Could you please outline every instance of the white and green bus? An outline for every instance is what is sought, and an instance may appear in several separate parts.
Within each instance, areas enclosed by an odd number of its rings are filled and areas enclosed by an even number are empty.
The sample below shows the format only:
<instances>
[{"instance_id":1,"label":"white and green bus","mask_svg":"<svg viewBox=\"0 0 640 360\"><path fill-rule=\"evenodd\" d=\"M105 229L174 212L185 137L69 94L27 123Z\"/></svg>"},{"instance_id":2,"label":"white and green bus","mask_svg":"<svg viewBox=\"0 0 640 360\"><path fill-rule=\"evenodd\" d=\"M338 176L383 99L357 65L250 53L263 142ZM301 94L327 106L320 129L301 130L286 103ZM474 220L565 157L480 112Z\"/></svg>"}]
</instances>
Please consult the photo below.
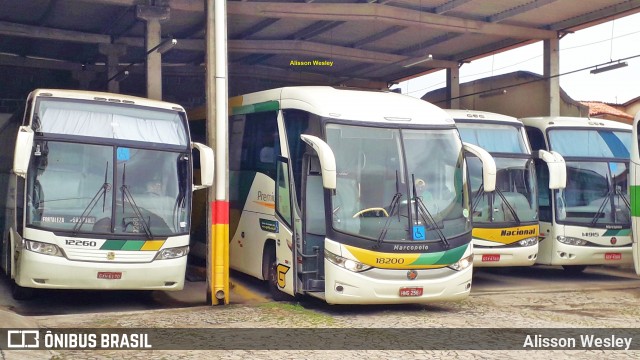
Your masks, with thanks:
<instances>
[{"instance_id":1,"label":"white and green bus","mask_svg":"<svg viewBox=\"0 0 640 360\"><path fill-rule=\"evenodd\" d=\"M522 122L513 117L487 112L467 110L444 110L454 119L463 141L480 146L491 154L495 160L497 173L495 192L486 193L482 181L482 165L478 158L471 156L467 157L472 193L473 242L474 250L474 267L529 266L535 263L538 252L538 216L537 191L533 158Z\"/></svg>"},{"instance_id":2,"label":"white and green bus","mask_svg":"<svg viewBox=\"0 0 640 360\"><path fill-rule=\"evenodd\" d=\"M268 282L275 299L304 294L322 299L331 304L369 304L422 303L444 300L458 300L468 296L471 286L473 257L471 239L470 199L464 150L472 151L485 162L485 190L491 192L495 181L495 164L488 153L476 146L463 144L453 121L440 109L421 100L390 92L362 91L329 87L288 87L244 95L230 99L229 148L230 192L230 267Z\"/></svg>"},{"instance_id":3,"label":"white and green bus","mask_svg":"<svg viewBox=\"0 0 640 360\"><path fill-rule=\"evenodd\" d=\"M537 264L562 265L567 271L581 272L589 265L616 265L632 263L630 201L629 203L630 153L632 134L630 125L608 120L565 117L523 118L528 137L533 150L550 150L558 153L564 158L566 165L566 189L548 190L548 171L537 162L536 166L539 194L540 240Z\"/></svg>"},{"instance_id":4,"label":"white and green bus","mask_svg":"<svg viewBox=\"0 0 640 360\"><path fill-rule=\"evenodd\" d=\"M638 128L640 125L640 111L636 113L633 124L632 135L631 168L630 197L632 221L632 233L633 242L632 246L634 265L636 274L640 275L640 247L638 243L638 239L640 235L640 148L640 140Z\"/></svg>"},{"instance_id":5,"label":"white and green bus","mask_svg":"<svg viewBox=\"0 0 640 360\"><path fill-rule=\"evenodd\" d=\"M213 181L213 151L202 144L191 143L185 111L180 105L117 94L67 90L39 89L28 95L25 112L19 112L0 127L0 139L4 150L0 158L0 201L2 205L0 224L2 237L1 267L12 281L13 296L18 299L30 297L34 288L51 289L94 289L179 290L183 288L189 247L190 214L193 189L210 186ZM202 170L201 185L192 185L192 147L198 148Z\"/></svg>"}]
</instances>

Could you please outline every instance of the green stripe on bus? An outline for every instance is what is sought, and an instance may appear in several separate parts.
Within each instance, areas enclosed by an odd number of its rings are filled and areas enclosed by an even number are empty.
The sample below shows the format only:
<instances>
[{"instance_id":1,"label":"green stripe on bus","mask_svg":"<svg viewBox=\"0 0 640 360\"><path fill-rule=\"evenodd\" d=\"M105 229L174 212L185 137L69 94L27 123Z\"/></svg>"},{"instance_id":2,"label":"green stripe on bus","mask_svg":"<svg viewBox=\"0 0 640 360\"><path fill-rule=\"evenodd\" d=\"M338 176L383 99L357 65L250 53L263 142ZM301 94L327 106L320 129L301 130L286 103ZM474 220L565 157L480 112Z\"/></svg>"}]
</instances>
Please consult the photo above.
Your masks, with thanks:
<instances>
[{"instance_id":1,"label":"green stripe on bus","mask_svg":"<svg viewBox=\"0 0 640 360\"><path fill-rule=\"evenodd\" d=\"M136 251L140 250L145 243L145 241L143 240L127 240L123 247L122 246L121 250L134 251Z\"/></svg>"},{"instance_id":2,"label":"green stripe on bus","mask_svg":"<svg viewBox=\"0 0 640 360\"><path fill-rule=\"evenodd\" d=\"M268 101L266 102L258 103L249 105L245 105L232 108L232 115L236 115L254 113L272 111L277 111L279 108L279 101Z\"/></svg>"},{"instance_id":3,"label":"green stripe on bus","mask_svg":"<svg viewBox=\"0 0 640 360\"><path fill-rule=\"evenodd\" d=\"M636 217L640 216L640 186L630 186L630 196L631 212L632 216L636 216Z\"/></svg>"},{"instance_id":4,"label":"green stripe on bus","mask_svg":"<svg viewBox=\"0 0 640 360\"><path fill-rule=\"evenodd\" d=\"M630 235L631 231L631 229L607 229L603 235L604 236L626 236Z\"/></svg>"},{"instance_id":5,"label":"green stripe on bus","mask_svg":"<svg viewBox=\"0 0 640 360\"><path fill-rule=\"evenodd\" d=\"M419 265L447 265L455 263L461 259L469 244L465 244L465 245L452 249L443 252L429 253L424 253L419 256L412 264Z\"/></svg>"},{"instance_id":6,"label":"green stripe on bus","mask_svg":"<svg viewBox=\"0 0 640 360\"><path fill-rule=\"evenodd\" d=\"M104 244L101 246L100 250L119 250L123 247L126 242L126 240L106 240Z\"/></svg>"}]
</instances>

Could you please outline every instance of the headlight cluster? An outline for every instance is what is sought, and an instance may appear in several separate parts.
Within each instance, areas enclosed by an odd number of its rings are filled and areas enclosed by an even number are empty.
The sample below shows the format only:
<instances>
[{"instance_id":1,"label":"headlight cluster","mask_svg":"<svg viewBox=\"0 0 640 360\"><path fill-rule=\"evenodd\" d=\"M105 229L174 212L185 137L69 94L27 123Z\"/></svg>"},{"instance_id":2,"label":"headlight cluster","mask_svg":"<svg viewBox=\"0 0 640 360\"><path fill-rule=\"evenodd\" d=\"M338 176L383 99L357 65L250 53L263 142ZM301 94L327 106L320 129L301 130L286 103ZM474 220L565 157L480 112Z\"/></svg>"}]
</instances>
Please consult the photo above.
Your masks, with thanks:
<instances>
[{"instance_id":1,"label":"headlight cluster","mask_svg":"<svg viewBox=\"0 0 640 360\"><path fill-rule=\"evenodd\" d=\"M523 247L532 246L538 243L536 242L538 241L536 237L530 237L532 238L528 238L518 241L519 245Z\"/></svg>"},{"instance_id":2,"label":"headlight cluster","mask_svg":"<svg viewBox=\"0 0 640 360\"><path fill-rule=\"evenodd\" d=\"M460 260L453 264L448 267L452 269L458 271L464 270L473 264L473 254L469 255L469 256L461 258Z\"/></svg>"},{"instance_id":3,"label":"headlight cluster","mask_svg":"<svg viewBox=\"0 0 640 360\"><path fill-rule=\"evenodd\" d=\"M588 243L586 240L578 238L565 236L559 235L561 236L557 236L557 240L562 243L564 244L578 246L583 246L587 244Z\"/></svg>"},{"instance_id":4,"label":"headlight cluster","mask_svg":"<svg viewBox=\"0 0 640 360\"><path fill-rule=\"evenodd\" d=\"M24 239L24 247L28 250L38 253L47 255L63 257L64 255L62 251L58 246L54 244L35 241Z\"/></svg>"},{"instance_id":5,"label":"headlight cluster","mask_svg":"<svg viewBox=\"0 0 640 360\"><path fill-rule=\"evenodd\" d=\"M176 247L163 249L159 251L154 260L158 260L173 259L182 257L187 255L189 251L189 246L182 246L180 247Z\"/></svg>"},{"instance_id":6,"label":"headlight cluster","mask_svg":"<svg viewBox=\"0 0 640 360\"><path fill-rule=\"evenodd\" d=\"M344 268L353 272L359 272L367 270L372 267L356 261L339 256L330 252L325 249L325 258L332 263L336 265Z\"/></svg>"}]
</instances>

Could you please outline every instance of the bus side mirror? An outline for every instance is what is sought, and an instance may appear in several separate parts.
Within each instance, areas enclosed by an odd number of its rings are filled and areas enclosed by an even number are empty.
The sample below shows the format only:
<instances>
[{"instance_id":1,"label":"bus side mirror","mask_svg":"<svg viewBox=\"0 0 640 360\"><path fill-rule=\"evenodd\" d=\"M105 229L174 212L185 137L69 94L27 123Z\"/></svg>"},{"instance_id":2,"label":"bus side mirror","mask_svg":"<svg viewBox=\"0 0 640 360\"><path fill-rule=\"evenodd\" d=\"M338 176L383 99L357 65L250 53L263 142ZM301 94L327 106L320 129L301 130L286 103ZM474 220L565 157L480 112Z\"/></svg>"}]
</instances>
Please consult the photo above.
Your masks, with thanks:
<instances>
[{"instance_id":1,"label":"bus side mirror","mask_svg":"<svg viewBox=\"0 0 640 360\"><path fill-rule=\"evenodd\" d=\"M484 192L491 192L495 190L496 182L496 177L497 173L495 161L491 155L485 150L478 146L469 143L463 142L464 150L469 152L477 156L481 160L483 169L483 176Z\"/></svg>"},{"instance_id":2,"label":"bus side mirror","mask_svg":"<svg viewBox=\"0 0 640 360\"><path fill-rule=\"evenodd\" d=\"M328 144L316 136L301 134L300 136L302 140L313 148L316 152L320 161L321 170L323 185L324 188L329 189L336 189L336 185L337 181L335 156Z\"/></svg>"},{"instance_id":3,"label":"bus side mirror","mask_svg":"<svg viewBox=\"0 0 640 360\"><path fill-rule=\"evenodd\" d=\"M20 126L17 136L14 155L13 168L13 172L20 177L25 177L27 172L33 146L34 138L34 132L29 126Z\"/></svg>"},{"instance_id":4,"label":"bus side mirror","mask_svg":"<svg viewBox=\"0 0 640 360\"><path fill-rule=\"evenodd\" d=\"M209 187L213 185L214 177L214 155L213 150L209 147L203 144L195 142L192 142L191 147L195 148L199 151L200 155L200 175L201 179L200 181L201 185L194 185L192 190L197 190Z\"/></svg>"},{"instance_id":5,"label":"bus side mirror","mask_svg":"<svg viewBox=\"0 0 640 360\"><path fill-rule=\"evenodd\" d=\"M566 166L565 162L563 158L558 152L552 151L539 150L537 157L542 160L547 164L549 171L549 189L564 189L566 186Z\"/></svg>"}]
</instances>

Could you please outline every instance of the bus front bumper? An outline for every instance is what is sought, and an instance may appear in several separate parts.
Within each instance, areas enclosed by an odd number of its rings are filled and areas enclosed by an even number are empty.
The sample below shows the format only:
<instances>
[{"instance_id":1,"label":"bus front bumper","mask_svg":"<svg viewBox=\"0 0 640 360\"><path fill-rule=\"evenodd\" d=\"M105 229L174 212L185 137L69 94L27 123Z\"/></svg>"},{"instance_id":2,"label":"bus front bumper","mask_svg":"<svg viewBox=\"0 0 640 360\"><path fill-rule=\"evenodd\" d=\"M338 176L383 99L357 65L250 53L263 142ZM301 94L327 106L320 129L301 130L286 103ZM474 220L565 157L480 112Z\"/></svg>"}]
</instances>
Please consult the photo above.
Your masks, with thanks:
<instances>
[{"instance_id":1,"label":"bus front bumper","mask_svg":"<svg viewBox=\"0 0 640 360\"><path fill-rule=\"evenodd\" d=\"M473 249L474 255L474 267L497 267L520 266L530 266L534 264L537 258L538 250L538 244L536 243L535 245L522 247L523 246L507 246L485 247L479 247L475 245Z\"/></svg>"},{"instance_id":2,"label":"bus front bumper","mask_svg":"<svg viewBox=\"0 0 640 360\"><path fill-rule=\"evenodd\" d=\"M562 244L556 241L555 248L552 254L551 265L629 265L633 264L633 252L631 246L619 247L599 247L577 246Z\"/></svg>"},{"instance_id":3,"label":"bus front bumper","mask_svg":"<svg viewBox=\"0 0 640 360\"><path fill-rule=\"evenodd\" d=\"M176 259L158 260L148 263L119 263L71 261L63 257L40 254L23 249L20 253L20 262L19 271L16 275L15 280L18 285L31 288L107 290L158 290L173 291L182 290L184 285L187 257L185 256Z\"/></svg>"},{"instance_id":4,"label":"bus front bumper","mask_svg":"<svg viewBox=\"0 0 640 360\"><path fill-rule=\"evenodd\" d=\"M462 300L468 297L471 289L473 265L459 271L448 268L415 270L417 274L414 279L410 280L409 270L372 269L362 272L352 272L325 260L325 302L332 304L422 304L443 301L453 301Z\"/></svg>"}]
</instances>

